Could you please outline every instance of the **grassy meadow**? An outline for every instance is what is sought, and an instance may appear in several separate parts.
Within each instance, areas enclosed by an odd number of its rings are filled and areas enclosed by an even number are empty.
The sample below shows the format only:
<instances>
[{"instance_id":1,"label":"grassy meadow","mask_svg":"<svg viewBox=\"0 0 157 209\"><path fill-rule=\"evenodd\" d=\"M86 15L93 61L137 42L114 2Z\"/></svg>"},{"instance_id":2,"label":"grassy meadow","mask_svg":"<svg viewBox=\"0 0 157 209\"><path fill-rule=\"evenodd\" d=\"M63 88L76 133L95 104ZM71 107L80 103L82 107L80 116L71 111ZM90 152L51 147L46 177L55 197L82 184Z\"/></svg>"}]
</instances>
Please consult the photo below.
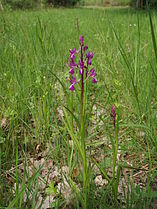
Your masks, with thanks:
<instances>
[{"instance_id":1,"label":"grassy meadow","mask_svg":"<svg viewBox=\"0 0 157 209\"><path fill-rule=\"evenodd\" d=\"M122 208L132 209L157 208L157 91L157 49L156 45L157 23L157 12L151 12L151 19L147 11L138 11L131 9L78 9L52 9L37 11L16 11L0 13L0 141L0 208L16 209L61 208L87 208L91 209ZM96 71L98 83L94 85L89 81L88 88L87 112L90 112L86 128L87 135L85 139L87 160L91 166L90 179L90 186L87 199L88 204L83 205L81 198L78 193L82 193L82 184L83 180L81 162L75 142L68 131L65 121L67 112L71 116L70 111L65 112L64 107L69 108L69 101L71 101L73 113L79 118L79 94L69 91L69 70L68 61L70 48L79 48L79 35L84 35L84 41L94 55L92 65ZM115 105L118 122L118 135L116 143L114 137L114 127L110 115L112 105ZM77 136L79 132L72 117L73 128Z\"/></svg>"}]
</instances>

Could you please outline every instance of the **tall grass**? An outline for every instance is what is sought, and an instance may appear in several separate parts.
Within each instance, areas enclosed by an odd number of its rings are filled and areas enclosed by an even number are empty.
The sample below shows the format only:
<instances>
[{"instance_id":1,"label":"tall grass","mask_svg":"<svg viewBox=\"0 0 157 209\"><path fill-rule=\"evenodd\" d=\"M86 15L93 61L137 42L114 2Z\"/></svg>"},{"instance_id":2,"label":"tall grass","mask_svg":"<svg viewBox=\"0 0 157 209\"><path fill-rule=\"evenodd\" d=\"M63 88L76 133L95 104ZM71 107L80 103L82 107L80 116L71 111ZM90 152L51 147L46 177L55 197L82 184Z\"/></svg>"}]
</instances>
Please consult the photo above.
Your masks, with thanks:
<instances>
[{"instance_id":1,"label":"tall grass","mask_svg":"<svg viewBox=\"0 0 157 209\"><path fill-rule=\"evenodd\" d=\"M58 168L67 163L72 172L79 161L73 157L74 152L69 143L69 136L63 124L60 111L65 104L65 95L56 77L63 81L65 87L68 91L68 48L78 46L78 25L80 34L84 35L90 48L94 53L94 63L96 67L98 82L96 89L91 86L89 106L94 102L96 109L94 114L89 118L88 129L90 136L87 142L89 147L94 150L96 157L100 152L104 158L98 166L102 172L106 172L107 168L112 166L112 153L108 146L109 141L102 143L102 138L112 136L114 131L110 123L110 109L113 103L119 116L119 134L118 151L121 155L119 163L123 170L127 167L133 174L136 169L142 169L146 163L149 168L147 172L148 178L147 187L140 192L139 188L135 188L131 176L132 190L128 190L130 186L128 179L128 186L124 185L125 194L124 199L127 208L141 208L153 204L154 195L151 185L156 177L156 164L157 138L156 107L157 91L156 87L157 81L156 66L156 35L157 31L156 20L156 13L152 12L151 17L145 12L137 12L131 9L95 10L91 9L55 9L39 11L22 11L0 13L0 44L0 119L1 123L0 134L0 180L1 186L0 207L17 208L22 208L26 207L35 208L37 203L38 185L38 178L42 178L40 169L34 170L32 179L28 178L29 174L26 168L30 157L36 155L38 144L44 151L48 142L51 151L47 157L53 159ZM91 180L91 191L90 208L95 208L99 202L98 208L113 208L118 205L122 207L122 199L117 202L112 195L112 188L111 184L101 190ZM24 176L22 180L17 170L20 163L24 163ZM27 191L27 202L23 201L24 191ZM73 107L78 108L77 100L73 100ZM128 163L132 155L136 156L131 161L132 167ZM94 190L97 191L97 196L94 200ZM32 203L28 198L32 193ZM104 125L99 125L101 120ZM94 123L94 129L90 129ZM91 153L90 158L95 157ZM62 202L63 198L57 201Z\"/></svg>"}]
</instances>

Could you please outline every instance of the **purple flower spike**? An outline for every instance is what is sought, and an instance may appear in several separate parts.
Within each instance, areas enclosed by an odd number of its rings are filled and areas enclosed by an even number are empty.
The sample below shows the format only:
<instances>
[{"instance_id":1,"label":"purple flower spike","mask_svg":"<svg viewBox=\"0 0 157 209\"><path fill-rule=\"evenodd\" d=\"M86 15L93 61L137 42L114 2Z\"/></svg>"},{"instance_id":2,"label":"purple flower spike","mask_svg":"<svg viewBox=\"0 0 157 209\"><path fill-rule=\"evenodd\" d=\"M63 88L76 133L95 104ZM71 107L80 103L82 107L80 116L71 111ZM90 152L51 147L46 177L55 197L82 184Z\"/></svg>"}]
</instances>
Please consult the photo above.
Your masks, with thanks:
<instances>
[{"instance_id":1,"label":"purple flower spike","mask_svg":"<svg viewBox=\"0 0 157 209\"><path fill-rule=\"evenodd\" d=\"M69 90L74 91L75 89L73 85L73 83L69 88Z\"/></svg>"},{"instance_id":2,"label":"purple flower spike","mask_svg":"<svg viewBox=\"0 0 157 209\"><path fill-rule=\"evenodd\" d=\"M97 79L95 77L92 79L92 83L97 83Z\"/></svg>"},{"instance_id":3,"label":"purple flower spike","mask_svg":"<svg viewBox=\"0 0 157 209\"><path fill-rule=\"evenodd\" d=\"M111 112L111 114L110 114L112 118L114 118L116 114L115 111L115 107L116 106L112 105Z\"/></svg>"},{"instance_id":4,"label":"purple flower spike","mask_svg":"<svg viewBox=\"0 0 157 209\"><path fill-rule=\"evenodd\" d=\"M69 72L70 74L74 74L74 68L71 68Z\"/></svg>"},{"instance_id":5,"label":"purple flower spike","mask_svg":"<svg viewBox=\"0 0 157 209\"><path fill-rule=\"evenodd\" d=\"M114 125L115 128L116 117L116 114L115 107L116 106L112 105L110 116L111 116L111 119L113 119Z\"/></svg>"},{"instance_id":6,"label":"purple flower spike","mask_svg":"<svg viewBox=\"0 0 157 209\"><path fill-rule=\"evenodd\" d=\"M80 40L82 47L84 45L84 41L83 36L80 36Z\"/></svg>"},{"instance_id":7,"label":"purple flower spike","mask_svg":"<svg viewBox=\"0 0 157 209\"><path fill-rule=\"evenodd\" d=\"M70 67L69 73L71 74L70 79L70 85L69 90L74 91L75 89L75 85L80 82L82 83L80 84L81 90L81 113L83 110L83 100L84 88L84 84L88 78L89 77L91 77L92 81L93 84L97 83L96 75L96 71L92 68L89 67L93 64L92 63L93 53L92 52L88 50L88 46L86 45L84 45L84 40L83 36L80 36L79 42L80 40L80 47L78 51L76 48L74 48L69 50L69 69ZM80 55L79 59L75 59L79 56L80 53Z\"/></svg>"}]
</instances>

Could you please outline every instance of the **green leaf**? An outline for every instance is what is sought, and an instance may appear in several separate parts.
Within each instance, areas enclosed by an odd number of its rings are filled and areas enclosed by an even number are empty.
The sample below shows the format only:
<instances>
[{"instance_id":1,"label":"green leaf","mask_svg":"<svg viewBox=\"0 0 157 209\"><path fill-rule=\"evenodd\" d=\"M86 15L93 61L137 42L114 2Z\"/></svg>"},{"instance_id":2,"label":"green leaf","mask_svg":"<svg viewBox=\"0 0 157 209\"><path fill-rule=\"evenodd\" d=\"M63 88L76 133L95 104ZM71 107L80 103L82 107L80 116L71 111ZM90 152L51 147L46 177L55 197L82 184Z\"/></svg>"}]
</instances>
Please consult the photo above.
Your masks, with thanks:
<instances>
[{"instance_id":1,"label":"green leaf","mask_svg":"<svg viewBox=\"0 0 157 209\"><path fill-rule=\"evenodd\" d=\"M157 47L155 35L154 28L152 20L151 14L149 11L149 17L151 29L151 32L153 44L155 54L156 60L157 62Z\"/></svg>"},{"instance_id":2,"label":"green leaf","mask_svg":"<svg viewBox=\"0 0 157 209\"><path fill-rule=\"evenodd\" d=\"M100 140L98 141L97 141L86 144L87 147L93 147L94 146L95 147L103 145L103 144L107 142L105 141ZM91 138L96 135L97 135L98 132L94 133L96 134L92 134L89 138L88 136L87 139Z\"/></svg>"},{"instance_id":3,"label":"green leaf","mask_svg":"<svg viewBox=\"0 0 157 209\"><path fill-rule=\"evenodd\" d=\"M71 138L74 142L75 143L80 154L83 159L83 153L79 142L73 131L73 128L71 123L70 122L69 116L68 116L65 108L63 108L64 115L66 120L63 119L64 124Z\"/></svg>"},{"instance_id":4,"label":"green leaf","mask_svg":"<svg viewBox=\"0 0 157 209\"><path fill-rule=\"evenodd\" d=\"M115 196L117 200L118 189L120 177L121 166L118 165L117 172L117 177L115 185Z\"/></svg>"},{"instance_id":5,"label":"green leaf","mask_svg":"<svg viewBox=\"0 0 157 209\"><path fill-rule=\"evenodd\" d=\"M74 181L69 177L69 182L71 187L75 192L80 201L83 206L84 204L84 200L82 195L81 194L81 193L77 187Z\"/></svg>"},{"instance_id":6,"label":"green leaf","mask_svg":"<svg viewBox=\"0 0 157 209\"><path fill-rule=\"evenodd\" d=\"M107 174L101 167L94 158L92 159L93 161L99 169L104 176L107 181L110 182L110 179Z\"/></svg>"},{"instance_id":7,"label":"green leaf","mask_svg":"<svg viewBox=\"0 0 157 209\"><path fill-rule=\"evenodd\" d=\"M4 143L6 139L2 137L0 137L0 144L3 144Z\"/></svg>"},{"instance_id":8,"label":"green leaf","mask_svg":"<svg viewBox=\"0 0 157 209\"><path fill-rule=\"evenodd\" d=\"M69 107L68 109L65 105L64 108L68 110L68 112L72 115L76 122L79 129L80 129L80 123L77 117L73 114L71 110L69 110Z\"/></svg>"},{"instance_id":9,"label":"green leaf","mask_svg":"<svg viewBox=\"0 0 157 209\"><path fill-rule=\"evenodd\" d=\"M53 180L50 182L49 188L46 189L46 192L49 194L55 194L56 196L57 192L57 186L55 186Z\"/></svg>"}]
</instances>

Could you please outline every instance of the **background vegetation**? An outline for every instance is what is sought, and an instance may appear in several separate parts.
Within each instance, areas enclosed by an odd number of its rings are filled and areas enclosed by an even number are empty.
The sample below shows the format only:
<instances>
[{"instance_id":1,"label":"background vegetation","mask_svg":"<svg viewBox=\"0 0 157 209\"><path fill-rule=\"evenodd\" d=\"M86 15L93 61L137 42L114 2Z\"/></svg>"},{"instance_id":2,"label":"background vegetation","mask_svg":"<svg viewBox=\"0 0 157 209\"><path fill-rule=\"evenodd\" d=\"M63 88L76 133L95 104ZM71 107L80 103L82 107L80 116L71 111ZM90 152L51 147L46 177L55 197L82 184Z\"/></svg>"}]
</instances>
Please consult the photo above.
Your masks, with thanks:
<instances>
[{"instance_id":1,"label":"background vegetation","mask_svg":"<svg viewBox=\"0 0 157 209\"><path fill-rule=\"evenodd\" d=\"M95 6L127 6L131 5L132 6L142 8L147 6L145 5L149 5L149 7L153 8L157 8L157 1L155 0L147 0L149 1L143 0L145 1L137 0L1 0L1 7L8 8L17 9L17 8L21 9L40 8L50 6L71 6L78 5Z\"/></svg>"}]
</instances>

